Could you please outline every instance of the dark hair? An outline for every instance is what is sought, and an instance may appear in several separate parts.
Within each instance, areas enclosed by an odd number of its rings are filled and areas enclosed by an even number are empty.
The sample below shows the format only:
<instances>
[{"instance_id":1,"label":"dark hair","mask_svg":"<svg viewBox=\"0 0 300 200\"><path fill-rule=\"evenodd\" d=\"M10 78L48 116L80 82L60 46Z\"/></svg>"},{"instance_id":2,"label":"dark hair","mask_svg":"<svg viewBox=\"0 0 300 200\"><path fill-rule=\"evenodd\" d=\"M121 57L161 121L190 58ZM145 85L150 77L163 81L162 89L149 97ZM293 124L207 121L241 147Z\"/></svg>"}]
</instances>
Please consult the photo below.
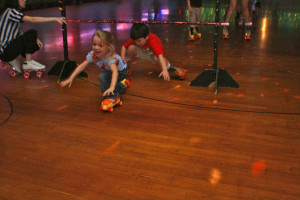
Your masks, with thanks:
<instances>
[{"instance_id":1,"label":"dark hair","mask_svg":"<svg viewBox=\"0 0 300 200\"><path fill-rule=\"evenodd\" d=\"M133 25L131 29L130 34L131 39L135 40L141 38L146 38L149 34L149 28L143 23L137 23L133 24Z\"/></svg>"},{"instance_id":2,"label":"dark hair","mask_svg":"<svg viewBox=\"0 0 300 200\"><path fill-rule=\"evenodd\" d=\"M19 11L20 8L18 0L5 0L4 4L5 10L7 8L11 8L18 9Z\"/></svg>"}]
</instances>

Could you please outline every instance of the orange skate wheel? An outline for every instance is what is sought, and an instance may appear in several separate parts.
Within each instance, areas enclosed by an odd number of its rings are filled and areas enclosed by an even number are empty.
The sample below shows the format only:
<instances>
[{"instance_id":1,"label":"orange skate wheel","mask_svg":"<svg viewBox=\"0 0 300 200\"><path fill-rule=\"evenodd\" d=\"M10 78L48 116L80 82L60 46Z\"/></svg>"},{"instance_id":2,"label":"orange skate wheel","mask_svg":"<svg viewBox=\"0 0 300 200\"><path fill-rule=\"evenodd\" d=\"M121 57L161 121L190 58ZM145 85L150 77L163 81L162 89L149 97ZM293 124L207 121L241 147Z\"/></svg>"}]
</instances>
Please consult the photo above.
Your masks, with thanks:
<instances>
[{"instance_id":1,"label":"orange skate wheel","mask_svg":"<svg viewBox=\"0 0 300 200\"><path fill-rule=\"evenodd\" d=\"M16 72L14 70L10 70L9 73L11 77L15 77L16 76Z\"/></svg>"},{"instance_id":2,"label":"orange skate wheel","mask_svg":"<svg viewBox=\"0 0 300 200\"><path fill-rule=\"evenodd\" d=\"M24 72L23 77L24 75L24 78L28 79L30 77L30 73L28 72Z\"/></svg>"},{"instance_id":3,"label":"orange skate wheel","mask_svg":"<svg viewBox=\"0 0 300 200\"><path fill-rule=\"evenodd\" d=\"M4 71L7 67L6 64L3 64L2 62L1 67Z\"/></svg>"},{"instance_id":4,"label":"orange skate wheel","mask_svg":"<svg viewBox=\"0 0 300 200\"><path fill-rule=\"evenodd\" d=\"M43 74L43 72L41 71L37 71L36 73L36 77L41 78Z\"/></svg>"}]
</instances>

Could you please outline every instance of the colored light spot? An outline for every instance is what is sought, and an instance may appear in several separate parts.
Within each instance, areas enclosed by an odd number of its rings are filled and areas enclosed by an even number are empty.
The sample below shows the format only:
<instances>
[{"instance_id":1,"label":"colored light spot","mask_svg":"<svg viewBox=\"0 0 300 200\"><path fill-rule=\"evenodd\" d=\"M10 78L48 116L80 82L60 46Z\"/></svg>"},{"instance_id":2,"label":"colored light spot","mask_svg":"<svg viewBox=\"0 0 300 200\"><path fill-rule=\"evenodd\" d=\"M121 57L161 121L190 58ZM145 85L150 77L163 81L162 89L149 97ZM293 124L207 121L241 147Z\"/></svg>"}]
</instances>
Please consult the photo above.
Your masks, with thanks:
<instances>
[{"instance_id":1,"label":"colored light spot","mask_svg":"<svg viewBox=\"0 0 300 200\"><path fill-rule=\"evenodd\" d=\"M266 170L266 165L265 161L261 160L259 161L257 161L252 164L252 175L256 176L261 174L262 173Z\"/></svg>"},{"instance_id":2,"label":"colored light spot","mask_svg":"<svg viewBox=\"0 0 300 200\"><path fill-rule=\"evenodd\" d=\"M192 51L187 51L190 53L192 53Z\"/></svg>"},{"instance_id":3,"label":"colored light spot","mask_svg":"<svg viewBox=\"0 0 300 200\"><path fill-rule=\"evenodd\" d=\"M136 61L134 62L131 63L133 64L137 64L139 62Z\"/></svg>"},{"instance_id":4,"label":"colored light spot","mask_svg":"<svg viewBox=\"0 0 300 200\"><path fill-rule=\"evenodd\" d=\"M38 88L41 89L49 87L49 85L45 85L40 87Z\"/></svg>"},{"instance_id":5,"label":"colored light spot","mask_svg":"<svg viewBox=\"0 0 300 200\"><path fill-rule=\"evenodd\" d=\"M200 142L202 140L200 138L196 137L191 137L189 141L190 144L196 144Z\"/></svg>"},{"instance_id":6,"label":"colored light spot","mask_svg":"<svg viewBox=\"0 0 300 200\"><path fill-rule=\"evenodd\" d=\"M150 75L154 72L149 72L146 74Z\"/></svg>"},{"instance_id":7,"label":"colored light spot","mask_svg":"<svg viewBox=\"0 0 300 200\"><path fill-rule=\"evenodd\" d=\"M268 80L270 79L268 77L264 77L260 79L263 81Z\"/></svg>"},{"instance_id":8,"label":"colored light spot","mask_svg":"<svg viewBox=\"0 0 300 200\"><path fill-rule=\"evenodd\" d=\"M217 104L218 102L218 100L213 100L213 104Z\"/></svg>"},{"instance_id":9,"label":"colored light spot","mask_svg":"<svg viewBox=\"0 0 300 200\"><path fill-rule=\"evenodd\" d=\"M188 57L191 58L191 59L195 57L193 56Z\"/></svg>"},{"instance_id":10,"label":"colored light spot","mask_svg":"<svg viewBox=\"0 0 300 200\"><path fill-rule=\"evenodd\" d=\"M114 143L109 147L104 150L105 151L100 152L100 155L104 155L112 152L116 149L117 149L117 148L120 143L120 141L117 141Z\"/></svg>"},{"instance_id":11,"label":"colored light spot","mask_svg":"<svg viewBox=\"0 0 300 200\"><path fill-rule=\"evenodd\" d=\"M57 108L56 110L59 111L64 109L68 107L68 105L64 105L62 106Z\"/></svg>"},{"instance_id":12,"label":"colored light spot","mask_svg":"<svg viewBox=\"0 0 300 200\"><path fill-rule=\"evenodd\" d=\"M262 97L266 96L262 93L259 95Z\"/></svg>"},{"instance_id":13,"label":"colored light spot","mask_svg":"<svg viewBox=\"0 0 300 200\"><path fill-rule=\"evenodd\" d=\"M236 75L240 75L241 74L237 72Z\"/></svg>"},{"instance_id":14,"label":"colored light spot","mask_svg":"<svg viewBox=\"0 0 300 200\"><path fill-rule=\"evenodd\" d=\"M299 99L300 99L300 96L294 96L294 98Z\"/></svg>"},{"instance_id":15,"label":"colored light spot","mask_svg":"<svg viewBox=\"0 0 300 200\"><path fill-rule=\"evenodd\" d=\"M237 97L239 98L244 97L244 94L238 94Z\"/></svg>"},{"instance_id":16,"label":"colored light spot","mask_svg":"<svg viewBox=\"0 0 300 200\"><path fill-rule=\"evenodd\" d=\"M181 85L177 85L172 89L177 89L181 87Z\"/></svg>"},{"instance_id":17,"label":"colored light spot","mask_svg":"<svg viewBox=\"0 0 300 200\"><path fill-rule=\"evenodd\" d=\"M275 85L279 85L278 81L277 83L276 81Z\"/></svg>"},{"instance_id":18,"label":"colored light spot","mask_svg":"<svg viewBox=\"0 0 300 200\"><path fill-rule=\"evenodd\" d=\"M209 181L212 185L216 185L220 181L222 174L219 169L215 168L213 168L210 173Z\"/></svg>"},{"instance_id":19,"label":"colored light spot","mask_svg":"<svg viewBox=\"0 0 300 200\"><path fill-rule=\"evenodd\" d=\"M174 102L180 100L178 98L174 98L170 100L170 102Z\"/></svg>"},{"instance_id":20,"label":"colored light spot","mask_svg":"<svg viewBox=\"0 0 300 200\"><path fill-rule=\"evenodd\" d=\"M286 93L291 92L289 91L291 90L287 89L282 90Z\"/></svg>"}]
</instances>

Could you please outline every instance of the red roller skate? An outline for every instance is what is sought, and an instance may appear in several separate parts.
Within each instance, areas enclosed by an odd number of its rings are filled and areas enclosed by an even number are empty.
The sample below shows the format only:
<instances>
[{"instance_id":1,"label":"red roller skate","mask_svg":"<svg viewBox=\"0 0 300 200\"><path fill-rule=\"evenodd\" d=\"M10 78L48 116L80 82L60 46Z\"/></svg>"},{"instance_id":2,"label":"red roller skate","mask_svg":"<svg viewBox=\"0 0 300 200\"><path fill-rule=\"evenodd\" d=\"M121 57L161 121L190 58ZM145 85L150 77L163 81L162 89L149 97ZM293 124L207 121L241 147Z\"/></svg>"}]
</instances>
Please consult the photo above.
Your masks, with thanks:
<instances>
[{"instance_id":1,"label":"red roller skate","mask_svg":"<svg viewBox=\"0 0 300 200\"><path fill-rule=\"evenodd\" d=\"M223 29L223 39L229 39L229 37L228 26L224 26Z\"/></svg>"},{"instance_id":2,"label":"red roller skate","mask_svg":"<svg viewBox=\"0 0 300 200\"><path fill-rule=\"evenodd\" d=\"M100 110L104 111L113 112L113 107L115 107L117 105L121 106L122 104L122 100L121 102L120 97L116 97L115 99L104 99L101 104L100 109Z\"/></svg>"},{"instance_id":3,"label":"red roller skate","mask_svg":"<svg viewBox=\"0 0 300 200\"><path fill-rule=\"evenodd\" d=\"M129 87L130 83L131 82L127 79L123 79L121 82L125 87L125 88Z\"/></svg>"},{"instance_id":4,"label":"red roller skate","mask_svg":"<svg viewBox=\"0 0 300 200\"><path fill-rule=\"evenodd\" d=\"M251 38L251 29L250 31L251 27L251 24L249 23L250 24L245 24L245 35L244 39L246 40L250 40Z\"/></svg>"},{"instance_id":5,"label":"red roller skate","mask_svg":"<svg viewBox=\"0 0 300 200\"><path fill-rule=\"evenodd\" d=\"M168 70L171 76L178 79L183 80L185 79L186 70L178 67L175 67L171 66Z\"/></svg>"}]
</instances>

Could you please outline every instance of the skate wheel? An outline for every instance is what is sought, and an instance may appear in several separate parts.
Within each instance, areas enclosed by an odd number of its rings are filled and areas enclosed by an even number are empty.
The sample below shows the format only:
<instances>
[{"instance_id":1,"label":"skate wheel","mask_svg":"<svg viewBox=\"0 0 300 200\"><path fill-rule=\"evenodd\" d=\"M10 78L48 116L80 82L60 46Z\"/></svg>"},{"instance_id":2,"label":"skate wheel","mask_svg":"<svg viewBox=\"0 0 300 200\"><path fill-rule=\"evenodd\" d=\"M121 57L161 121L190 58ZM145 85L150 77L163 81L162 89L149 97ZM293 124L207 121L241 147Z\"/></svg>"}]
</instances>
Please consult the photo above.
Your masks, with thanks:
<instances>
[{"instance_id":1,"label":"skate wheel","mask_svg":"<svg viewBox=\"0 0 300 200\"><path fill-rule=\"evenodd\" d=\"M127 79L125 82L127 87L129 87L130 83L131 82Z\"/></svg>"},{"instance_id":2,"label":"skate wheel","mask_svg":"<svg viewBox=\"0 0 300 200\"><path fill-rule=\"evenodd\" d=\"M28 79L30 77L30 73L28 72L24 72L23 77L24 75L24 78Z\"/></svg>"},{"instance_id":3,"label":"skate wheel","mask_svg":"<svg viewBox=\"0 0 300 200\"><path fill-rule=\"evenodd\" d=\"M7 67L6 64L1 64L1 67L4 71Z\"/></svg>"},{"instance_id":4,"label":"skate wheel","mask_svg":"<svg viewBox=\"0 0 300 200\"><path fill-rule=\"evenodd\" d=\"M43 74L42 71L37 71L36 73L36 77L41 78Z\"/></svg>"},{"instance_id":5,"label":"skate wheel","mask_svg":"<svg viewBox=\"0 0 300 200\"><path fill-rule=\"evenodd\" d=\"M118 104L120 107L122 105L122 101L121 100Z\"/></svg>"},{"instance_id":6,"label":"skate wheel","mask_svg":"<svg viewBox=\"0 0 300 200\"><path fill-rule=\"evenodd\" d=\"M109 112L113 112L113 108L111 107L109 108L108 109Z\"/></svg>"},{"instance_id":7,"label":"skate wheel","mask_svg":"<svg viewBox=\"0 0 300 200\"><path fill-rule=\"evenodd\" d=\"M9 73L11 77L15 77L16 76L16 72L14 70L10 70Z\"/></svg>"}]
</instances>

